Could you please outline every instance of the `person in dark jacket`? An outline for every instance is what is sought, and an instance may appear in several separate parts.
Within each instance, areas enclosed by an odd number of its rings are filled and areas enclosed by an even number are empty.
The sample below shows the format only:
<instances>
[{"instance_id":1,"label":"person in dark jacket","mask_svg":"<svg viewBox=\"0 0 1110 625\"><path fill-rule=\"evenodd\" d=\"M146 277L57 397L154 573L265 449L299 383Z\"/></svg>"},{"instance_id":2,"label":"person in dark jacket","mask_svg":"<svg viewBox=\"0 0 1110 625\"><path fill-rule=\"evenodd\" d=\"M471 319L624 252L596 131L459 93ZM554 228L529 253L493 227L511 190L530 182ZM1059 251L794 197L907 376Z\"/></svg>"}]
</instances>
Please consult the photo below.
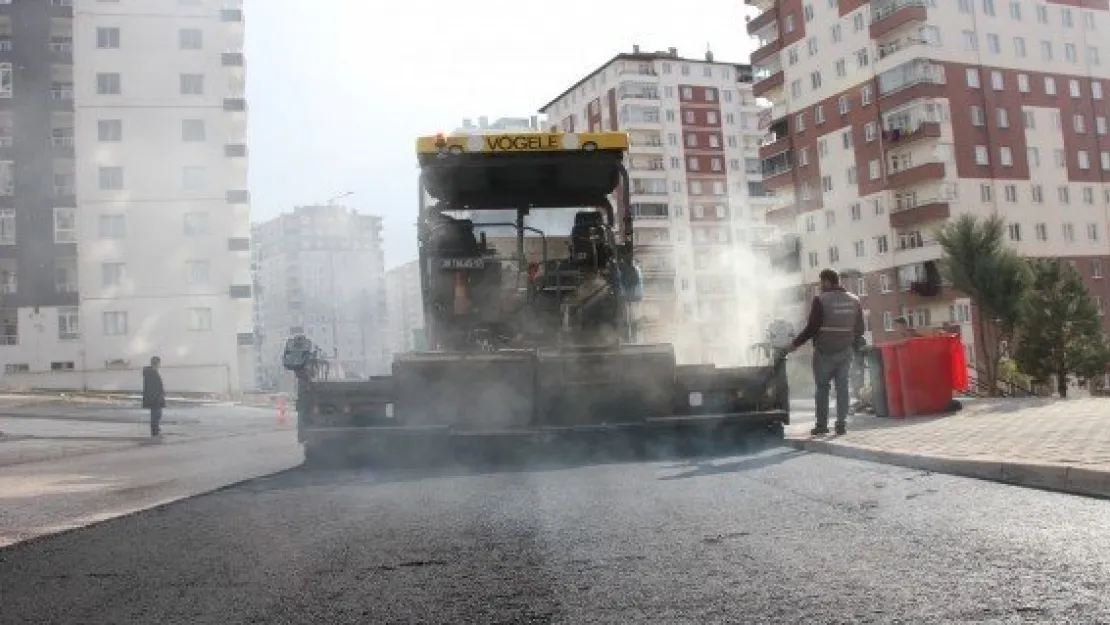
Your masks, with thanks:
<instances>
[{"instance_id":1,"label":"person in dark jacket","mask_svg":"<svg viewBox=\"0 0 1110 625\"><path fill-rule=\"evenodd\" d=\"M821 292L813 301L806 327L794 340L789 351L794 351L812 339L814 347L813 362L813 372L816 389L816 425L811 431L812 435L828 434L828 422L830 383L835 384L837 400L836 434L846 433L846 420L851 403L850 379L853 362L856 358L856 353L864 343L865 326L861 304L856 296L848 292L841 286L838 272L832 269L824 269L819 275Z\"/></svg>"},{"instance_id":2,"label":"person in dark jacket","mask_svg":"<svg viewBox=\"0 0 1110 625\"><path fill-rule=\"evenodd\" d=\"M165 402L165 393L162 379L158 370L160 365L160 357L156 356L151 359L149 366L143 368L142 374L143 376L142 407L150 410L150 425L152 438L157 439L161 437L160 423Z\"/></svg>"}]
</instances>

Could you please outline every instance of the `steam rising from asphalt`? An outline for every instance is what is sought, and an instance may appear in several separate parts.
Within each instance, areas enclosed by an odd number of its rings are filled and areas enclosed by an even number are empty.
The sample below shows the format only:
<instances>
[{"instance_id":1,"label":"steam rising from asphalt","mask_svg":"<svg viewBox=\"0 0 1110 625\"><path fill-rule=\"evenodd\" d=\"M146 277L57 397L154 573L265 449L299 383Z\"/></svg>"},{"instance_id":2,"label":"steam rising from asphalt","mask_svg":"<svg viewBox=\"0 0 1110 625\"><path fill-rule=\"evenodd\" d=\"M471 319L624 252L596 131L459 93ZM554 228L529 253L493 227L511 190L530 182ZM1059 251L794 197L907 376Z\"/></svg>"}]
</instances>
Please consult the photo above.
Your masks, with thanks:
<instances>
[{"instance_id":1,"label":"steam rising from asphalt","mask_svg":"<svg viewBox=\"0 0 1110 625\"><path fill-rule=\"evenodd\" d=\"M695 241L688 251L676 244L676 266L687 269L693 263L694 277L687 282L679 277L676 284L680 307L670 319L656 312L658 307L649 300L640 306L642 322L659 328L658 336L673 337L681 364L715 364L719 366L757 366L769 363L755 347L767 341L767 331L772 321L781 317L798 330L803 320L797 298L797 278L774 268L771 261L771 251L778 235L773 229L761 226L742 230L745 240L729 245ZM640 255L646 278L650 278L652 255ZM691 303L683 303L690 292L696 296ZM730 294L722 289L734 286L735 291Z\"/></svg>"}]
</instances>

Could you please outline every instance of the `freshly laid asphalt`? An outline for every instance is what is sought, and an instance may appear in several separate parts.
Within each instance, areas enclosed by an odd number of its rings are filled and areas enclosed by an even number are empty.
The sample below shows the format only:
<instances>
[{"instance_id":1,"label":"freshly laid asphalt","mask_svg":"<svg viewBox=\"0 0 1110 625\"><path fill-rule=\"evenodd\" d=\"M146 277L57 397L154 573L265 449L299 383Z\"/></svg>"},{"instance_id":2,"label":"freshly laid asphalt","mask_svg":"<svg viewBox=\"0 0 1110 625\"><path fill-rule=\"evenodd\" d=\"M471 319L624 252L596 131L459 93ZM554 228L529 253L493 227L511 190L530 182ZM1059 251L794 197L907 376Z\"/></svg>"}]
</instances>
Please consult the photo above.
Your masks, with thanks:
<instances>
[{"instance_id":1,"label":"freshly laid asphalt","mask_svg":"<svg viewBox=\"0 0 1110 625\"><path fill-rule=\"evenodd\" d=\"M1110 502L776 448L754 455L722 458L466 472L409 473L289 471L143 513L0 550L0 623L861 623L1110 623Z\"/></svg>"}]
</instances>

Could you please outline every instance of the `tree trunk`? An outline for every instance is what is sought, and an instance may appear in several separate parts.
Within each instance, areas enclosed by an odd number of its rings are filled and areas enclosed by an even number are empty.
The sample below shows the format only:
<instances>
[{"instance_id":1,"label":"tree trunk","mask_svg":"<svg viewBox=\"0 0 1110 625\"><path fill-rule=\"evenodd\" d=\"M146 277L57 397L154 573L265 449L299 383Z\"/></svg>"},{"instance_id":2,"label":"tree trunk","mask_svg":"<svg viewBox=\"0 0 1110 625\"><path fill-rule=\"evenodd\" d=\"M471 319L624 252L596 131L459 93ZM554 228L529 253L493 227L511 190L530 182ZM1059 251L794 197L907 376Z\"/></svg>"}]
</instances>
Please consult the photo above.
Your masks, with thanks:
<instances>
[{"instance_id":1,"label":"tree trunk","mask_svg":"<svg viewBox=\"0 0 1110 625\"><path fill-rule=\"evenodd\" d=\"M980 340L983 350L984 369L986 374L988 395L990 397L996 397L1000 396L998 375L999 367L999 353L997 339L995 336L988 337L990 327L985 320L980 317L978 321L980 336Z\"/></svg>"},{"instance_id":2,"label":"tree trunk","mask_svg":"<svg viewBox=\"0 0 1110 625\"><path fill-rule=\"evenodd\" d=\"M1059 372L1056 374L1057 390L1059 397L1063 399L1067 397L1068 382L1068 378L1065 372Z\"/></svg>"}]
</instances>

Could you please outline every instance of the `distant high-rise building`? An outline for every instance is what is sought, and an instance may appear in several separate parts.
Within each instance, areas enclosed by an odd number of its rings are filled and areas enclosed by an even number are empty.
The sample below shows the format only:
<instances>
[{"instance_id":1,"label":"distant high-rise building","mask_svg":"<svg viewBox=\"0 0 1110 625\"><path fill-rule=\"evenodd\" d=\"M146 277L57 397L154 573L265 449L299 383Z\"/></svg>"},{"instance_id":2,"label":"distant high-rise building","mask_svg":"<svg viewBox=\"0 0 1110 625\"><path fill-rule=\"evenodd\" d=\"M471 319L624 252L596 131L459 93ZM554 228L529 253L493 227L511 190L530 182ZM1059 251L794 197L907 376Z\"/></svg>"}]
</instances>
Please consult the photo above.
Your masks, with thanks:
<instances>
[{"instance_id":1,"label":"distant high-rise building","mask_svg":"<svg viewBox=\"0 0 1110 625\"><path fill-rule=\"evenodd\" d=\"M491 122L484 116L479 118L478 124L474 124L472 119L464 119L462 125L455 130L455 134L473 134L507 132L536 131L542 130L542 121L538 116L522 117L503 117Z\"/></svg>"},{"instance_id":2,"label":"distant high-rise building","mask_svg":"<svg viewBox=\"0 0 1110 625\"><path fill-rule=\"evenodd\" d=\"M286 340L294 334L304 334L318 346L326 357L340 364L342 376L363 377L388 372L388 355L385 330L387 316L381 217L361 214L341 206L298 206L292 211L255 226L252 237L259 289L257 310L258 356L258 386L264 389L287 388L291 379L282 366L282 355Z\"/></svg>"},{"instance_id":3,"label":"distant high-rise building","mask_svg":"<svg viewBox=\"0 0 1110 625\"><path fill-rule=\"evenodd\" d=\"M414 260L392 269L386 272L386 288L388 307L388 348L392 354L404 353L416 349L426 348L422 341L418 341L418 334L423 328L423 305L418 261Z\"/></svg>"},{"instance_id":4,"label":"distant high-rise building","mask_svg":"<svg viewBox=\"0 0 1110 625\"><path fill-rule=\"evenodd\" d=\"M661 52L642 52L637 45L631 53L618 54L582 78L539 110L562 132L621 131L629 133L632 145L625 163L630 177L631 206L617 206L618 212L632 211L636 252L645 276L645 301L640 307L644 340L675 343L681 362L737 363L746 359L751 342L760 340L772 310L761 293L768 280L766 246L776 238L776 232L764 224L763 214L771 202L764 191L758 150L762 133L758 127L760 108L753 94L750 66L716 60L710 52L702 58L682 58L674 48Z\"/></svg>"},{"instance_id":5,"label":"distant high-rise building","mask_svg":"<svg viewBox=\"0 0 1110 625\"><path fill-rule=\"evenodd\" d=\"M161 355L168 390L234 394L253 379L246 131L244 24L242 2L167 2L154 11L143 2L0 1L0 357L6 386L135 390L141 383L139 368Z\"/></svg>"}]
</instances>

